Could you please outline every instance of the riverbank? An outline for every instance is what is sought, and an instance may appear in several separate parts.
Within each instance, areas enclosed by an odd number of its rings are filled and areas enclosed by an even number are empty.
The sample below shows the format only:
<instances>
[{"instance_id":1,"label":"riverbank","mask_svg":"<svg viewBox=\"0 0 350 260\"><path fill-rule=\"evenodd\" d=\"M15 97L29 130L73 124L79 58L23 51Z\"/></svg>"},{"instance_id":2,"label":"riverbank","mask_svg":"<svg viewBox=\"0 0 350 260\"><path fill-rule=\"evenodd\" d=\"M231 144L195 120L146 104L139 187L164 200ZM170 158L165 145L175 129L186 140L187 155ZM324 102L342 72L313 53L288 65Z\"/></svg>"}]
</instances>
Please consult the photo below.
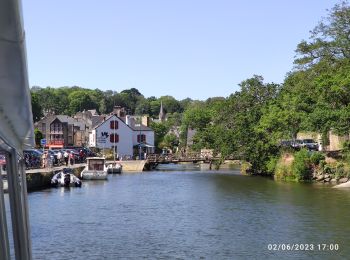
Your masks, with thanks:
<instances>
[{"instance_id":1,"label":"riverbank","mask_svg":"<svg viewBox=\"0 0 350 260\"><path fill-rule=\"evenodd\" d=\"M340 156L331 156L325 153L315 152L309 152L305 150L301 150L294 153L288 152L283 153L274 166L274 178L278 180L291 181L310 181L322 183L327 183L335 185L349 182L350 170L350 164Z\"/></svg>"},{"instance_id":2,"label":"riverbank","mask_svg":"<svg viewBox=\"0 0 350 260\"><path fill-rule=\"evenodd\" d=\"M26 170L27 188L28 191L33 191L42 189L50 187L51 183L51 179L56 172L67 167L63 166L50 168L40 169L36 169ZM122 172L143 172L146 162L145 160L136 160L134 161L122 161L118 162L123 166ZM85 168L86 164L84 163L82 164L78 164L70 165L69 168L73 169L73 173L76 177L80 178L81 171ZM8 187L7 180L3 180L3 187L5 192L8 192ZM112 161L108 161L105 163L109 163Z\"/></svg>"}]
</instances>

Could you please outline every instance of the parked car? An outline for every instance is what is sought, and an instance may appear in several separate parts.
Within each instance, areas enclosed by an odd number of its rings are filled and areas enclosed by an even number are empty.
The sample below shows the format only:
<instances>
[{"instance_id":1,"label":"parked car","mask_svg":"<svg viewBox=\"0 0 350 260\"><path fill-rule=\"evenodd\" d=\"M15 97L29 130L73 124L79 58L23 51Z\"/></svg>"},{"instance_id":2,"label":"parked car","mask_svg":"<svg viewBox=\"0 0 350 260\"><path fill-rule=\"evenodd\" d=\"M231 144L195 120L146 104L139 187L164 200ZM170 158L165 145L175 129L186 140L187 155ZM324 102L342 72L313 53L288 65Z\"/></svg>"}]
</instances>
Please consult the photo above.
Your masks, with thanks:
<instances>
[{"instance_id":1,"label":"parked car","mask_svg":"<svg viewBox=\"0 0 350 260\"><path fill-rule=\"evenodd\" d=\"M86 157L92 157L96 156L96 153L95 153L88 148L86 147L81 148L85 151Z\"/></svg>"},{"instance_id":2,"label":"parked car","mask_svg":"<svg viewBox=\"0 0 350 260\"><path fill-rule=\"evenodd\" d=\"M42 153L40 150L34 149L28 149L23 151L25 161L25 165L27 169L32 168L40 168L41 164Z\"/></svg>"},{"instance_id":3,"label":"parked car","mask_svg":"<svg viewBox=\"0 0 350 260\"><path fill-rule=\"evenodd\" d=\"M292 141L290 140L283 140L280 142L280 146L283 147L287 147L285 148L292 147Z\"/></svg>"},{"instance_id":4,"label":"parked car","mask_svg":"<svg viewBox=\"0 0 350 260\"><path fill-rule=\"evenodd\" d=\"M292 140L291 143L291 147L298 150L299 148L300 150L303 146L303 141L300 139L294 139L296 140Z\"/></svg>"},{"instance_id":5,"label":"parked car","mask_svg":"<svg viewBox=\"0 0 350 260\"><path fill-rule=\"evenodd\" d=\"M318 143L316 142L312 139L304 139L303 138L301 147L307 148L309 150L315 150L317 151L319 147Z\"/></svg>"},{"instance_id":6,"label":"parked car","mask_svg":"<svg viewBox=\"0 0 350 260\"><path fill-rule=\"evenodd\" d=\"M57 152L56 152L53 150L48 150L49 159L50 159L52 166L54 165L58 165L59 163L57 157Z\"/></svg>"}]
</instances>

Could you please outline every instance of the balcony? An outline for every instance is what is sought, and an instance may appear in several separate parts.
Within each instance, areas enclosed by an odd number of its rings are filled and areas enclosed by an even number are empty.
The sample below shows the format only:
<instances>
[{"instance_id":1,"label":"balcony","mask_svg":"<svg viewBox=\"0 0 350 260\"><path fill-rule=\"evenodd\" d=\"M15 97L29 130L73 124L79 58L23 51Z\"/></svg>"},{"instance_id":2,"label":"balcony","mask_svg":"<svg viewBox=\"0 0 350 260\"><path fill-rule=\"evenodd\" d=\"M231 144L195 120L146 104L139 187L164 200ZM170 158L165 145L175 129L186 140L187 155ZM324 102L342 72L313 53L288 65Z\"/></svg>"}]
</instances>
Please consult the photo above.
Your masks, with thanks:
<instances>
[{"instance_id":1,"label":"balcony","mask_svg":"<svg viewBox=\"0 0 350 260\"><path fill-rule=\"evenodd\" d=\"M48 143L48 146L51 147L64 147L64 140L62 139L58 139L54 140L50 140Z\"/></svg>"},{"instance_id":2,"label":"balcony","mask_svg":"<svg viewBox=\"0 0 350 260\"><path fill-rule=\"evenodd\" d=\"M63 130L61 129L50 129L50 134L63 134Z\"/></svg>"}]
</instances>

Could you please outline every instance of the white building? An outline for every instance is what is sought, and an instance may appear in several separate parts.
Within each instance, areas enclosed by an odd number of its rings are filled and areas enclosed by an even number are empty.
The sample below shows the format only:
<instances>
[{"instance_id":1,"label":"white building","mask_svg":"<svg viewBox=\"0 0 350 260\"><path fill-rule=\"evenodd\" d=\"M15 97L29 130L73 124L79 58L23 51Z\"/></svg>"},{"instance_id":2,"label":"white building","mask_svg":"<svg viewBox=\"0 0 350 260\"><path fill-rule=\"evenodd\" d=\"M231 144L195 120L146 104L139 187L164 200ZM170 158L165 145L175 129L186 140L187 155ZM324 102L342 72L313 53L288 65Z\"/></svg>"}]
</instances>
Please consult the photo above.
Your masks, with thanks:
<instances>
[{"instance_id":1,"label":"white building","mask_svg":"<svg viewBox=\"0 0 350 260\"><path fill-rule=\"evenodd\" d=\"M104 121L93 128L89 136L89 146L104 149L112 149L114 148L119 157L132 157L136 155L147 153L154 153L154 131L145 125L135 124L135 120L132 116L119 117L114 114L105 118Z\"/></svg>"}]
</instances>

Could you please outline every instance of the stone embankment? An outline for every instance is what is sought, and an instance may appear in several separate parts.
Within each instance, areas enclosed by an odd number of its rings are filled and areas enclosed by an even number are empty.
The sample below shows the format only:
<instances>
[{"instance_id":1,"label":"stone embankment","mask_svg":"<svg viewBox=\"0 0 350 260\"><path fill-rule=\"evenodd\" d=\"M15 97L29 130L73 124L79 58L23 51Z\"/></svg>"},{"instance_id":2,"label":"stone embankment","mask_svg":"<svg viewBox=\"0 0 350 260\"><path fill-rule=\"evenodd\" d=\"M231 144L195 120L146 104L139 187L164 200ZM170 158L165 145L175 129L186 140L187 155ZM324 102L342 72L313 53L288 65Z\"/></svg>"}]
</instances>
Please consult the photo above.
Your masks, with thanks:
<instances>
[{"instance_id":1,"label":"stone embankment","mask_svg":"<svg viewBox=\"0 0 350 260\"><path fill-rule=\"evenodd\" d=\"M50 187L51 183L51 179L55 173L56 172L63 169L63 168L67 168L65 166L62 166L58 167L40 169L36 169L26 170L27 188L28 191L30 191L42 189ZM86 164L76 164L68 167L73 169L73 174L78 177L80 177L80 173L84 168ZM3 185L4 191L7 192L8 186L7 180L4 180Z\"/></svg>"},{"instance_id":2,"label":"stone embankment","mask_svg":"<svg viewBox=\"0 0 350 260\"><path fill-rule=\"evenodd\" d=\"M50 187L51 183L51 179L55 173L56 172L63 169L63 168L67 168L65 166L61 166L59 167L47 168L43 169L39 169L27 170L26 172L27 176L27 190L30 191ZM78 177L80 177L80 173L84 168L86 164L76 164L68 167L72 169L73 169L73 174Z\"/></svg>"},{"instance_id":3,"label":"stone embankment","mask_svg":"<svg viewBox=\"0 0 350 260\"><path fill-rule=\"evenodd\" d=\"M348 182L349 178L345 177L340 177L342 178L336 177L332 174L325 173L319 172L314 172L313 175L313 180L318 181L316 182L330 183L335 184L339 184Z\"/></svg>"}]
</instances>

